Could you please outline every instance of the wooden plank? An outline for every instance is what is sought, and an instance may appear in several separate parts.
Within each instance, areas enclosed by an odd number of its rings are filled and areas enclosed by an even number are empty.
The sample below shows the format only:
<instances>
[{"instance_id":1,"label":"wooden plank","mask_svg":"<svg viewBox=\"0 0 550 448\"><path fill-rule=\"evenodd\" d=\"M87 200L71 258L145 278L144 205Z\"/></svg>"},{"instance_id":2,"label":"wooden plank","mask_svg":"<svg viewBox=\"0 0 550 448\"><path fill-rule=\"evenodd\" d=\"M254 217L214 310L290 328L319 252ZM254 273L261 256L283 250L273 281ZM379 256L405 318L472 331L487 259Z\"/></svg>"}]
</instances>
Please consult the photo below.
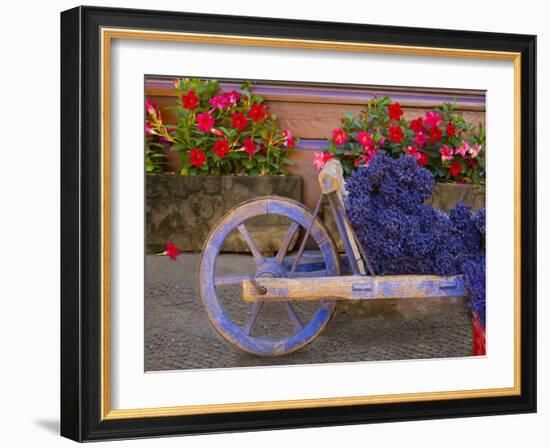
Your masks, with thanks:
<instances>
[{"instance_id":1,"label":"wooden plank","mask_svg":"<svg viewBox=\"0 0 550 448\"><path fill-rule=\"evenodd\" d=\"M303 301L314 301L330 299L337 300L376 300L408 298L413 299L420 299L430 297L461 297L466 295L462 275L445 277L429 275L373 276L366 276L354 275L352 276L330 277L315 277L294 279L280 278L257 278L256 282L267 290L266 294L260 294L250 280L244 280L243 285L243 300L248 301L286 301L290 300Z\"/></svg>"},{"instance_id":2,"label":"wooden plank","mask_svg":"<svg viewBox=\"0 0 550 448\"><path fill-rule=\"evenodd\" d=\"M252 91L269 101L283 101L287 102L360 105L365 104L375 96L390 96L404 107L431 108L443 102L456 102L462 110L470 110L485 111L485 91L481 90L429 88L417 87L401 87L366 85L325 84L319 83L307 83L255 82ZM175 97L177 93L173 87L173 80L164 78L147 78L146 83L146 92L148 96ZM242 82L221 81L220 86L221 91L239 90Z\"/></svg>"}]
</instances>

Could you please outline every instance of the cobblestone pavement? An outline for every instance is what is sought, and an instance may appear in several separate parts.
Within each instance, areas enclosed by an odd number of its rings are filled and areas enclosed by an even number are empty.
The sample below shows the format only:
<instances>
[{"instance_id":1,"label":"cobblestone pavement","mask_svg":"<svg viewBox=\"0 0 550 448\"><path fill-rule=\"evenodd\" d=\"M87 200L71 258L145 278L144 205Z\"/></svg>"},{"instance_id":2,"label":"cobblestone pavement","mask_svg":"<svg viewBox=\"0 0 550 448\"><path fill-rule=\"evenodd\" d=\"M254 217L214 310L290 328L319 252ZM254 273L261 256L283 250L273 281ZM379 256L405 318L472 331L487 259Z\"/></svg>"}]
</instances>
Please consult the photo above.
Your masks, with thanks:
<instances>
[{"instance_id":1,"label":"cobblestone pavement","mask_svg":"<svg viewBox=\"0 0 550 448\"><path fill-rule=\"evenodd\" d=\"M360 316L337 313L319 337L306 347L296 352L282 357L264 358L246 353L231 345L219 336L208 321L197 290L197 266L200 254L181 254L175 262L166 257L146 256L145 312L145 371L235 367L385 360L396 360L443 357L459 357L471 355L472 339L470 319L461 304L442 307L442 311L433 313L418 312L402 313L367 313ZM279 314L281 305L268 304L279 308L262 314L263 325L279 327L288 321L288 316ZM251 259L246 255L224 254L219 260L221 270L227 270L236 265L243 266ZM238 292L229 293L229 297L238 298Z\"/></svg>"}]
</instances>

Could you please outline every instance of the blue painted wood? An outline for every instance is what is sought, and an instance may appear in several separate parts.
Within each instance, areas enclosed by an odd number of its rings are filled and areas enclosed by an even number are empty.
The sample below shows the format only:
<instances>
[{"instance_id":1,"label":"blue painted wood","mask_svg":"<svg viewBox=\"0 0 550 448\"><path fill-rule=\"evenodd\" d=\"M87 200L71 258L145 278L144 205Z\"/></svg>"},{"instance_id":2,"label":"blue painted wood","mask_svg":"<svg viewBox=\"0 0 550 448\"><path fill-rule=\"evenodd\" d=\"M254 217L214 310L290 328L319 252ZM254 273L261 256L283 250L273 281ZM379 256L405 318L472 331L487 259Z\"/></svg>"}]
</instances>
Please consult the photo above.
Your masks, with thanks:
<instances>
[{"instance_id":1,"label":"blue painted wood","mask_svg":"<svg viewBox=\"0 0 550 448\"><path fill-rule=\"evenodd\" d=\"M311 221L311 213L299 202L277 197L265 197L243 203L226 214L211 232L204 245L199 268L199 288L202 301L210 321L218 333L231 343L248 352L264 356L282 355L297 350L310 342L324 329L330 318L334 309L334 302L329 300L320 301L318 309L307 322L302 322L290 304L281 304L286 308L289 317L295 326L295 332L284 337L259 337L252 334L255 321L261 318L260 306L255 307L247 318L244 326L235 323L224 309L219 299L216 282L220 285L233 283L239 280L233 276L215 276L215 263L225 240L232 230L238 228L248 219L267 214L280 215L291 219L305 229ZM340 264L336 248L326 229L317 219L311 230L311 236L318 246L324 262L324 273L328 276L338 276L340 272ZM258 271L249 274L253 276L267 266L271 272L275 263L284 272L287 266L283 257L265 259L261 254L255 253ZM244 238L249 240L249 245L254 244L250 235L244 230ZM289 238L287 234L282 244ZM244 228L240 227L241 236Z\"/></svg>"},{"instance_id":2,"label":"blue painted wood","mask_svg":"<svg viewBox=\"0 0 550 448\"><path fill-rule=\"evenodd\" d=\"M361 273L356 259L355 258L351 244L350 237L345 226L344 215L345 211L336 192L332 192L327 195L331 206L333 215L338 229L339 235L344 245L345 252L353 273L357 275Z\"/></svg>"}]
</instances>

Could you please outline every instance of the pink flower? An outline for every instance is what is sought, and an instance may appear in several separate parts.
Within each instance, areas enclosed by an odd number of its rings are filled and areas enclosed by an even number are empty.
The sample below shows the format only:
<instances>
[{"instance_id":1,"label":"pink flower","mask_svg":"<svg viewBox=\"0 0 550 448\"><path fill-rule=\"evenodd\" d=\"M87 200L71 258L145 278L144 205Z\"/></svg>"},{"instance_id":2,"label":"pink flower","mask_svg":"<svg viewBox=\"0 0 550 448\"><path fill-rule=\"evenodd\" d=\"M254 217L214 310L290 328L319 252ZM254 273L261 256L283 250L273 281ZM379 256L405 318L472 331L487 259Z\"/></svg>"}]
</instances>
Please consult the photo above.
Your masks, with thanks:
<instances>
[{"instance_id":1,"label":"pink flower","mask_svg":"<svg viewBox=\"0 0 550 448\"><path fill-rule=\"evenodd\" d=\"M440 149L441 159L443 161L449 161L453 159L453 150L452 148L448 148L447 145L443 145Z\"/></svg>"},{"instance_id":2,"label":"pink flower","mask_svg":"<svg viewBox=\"0 0 550 448\"><path fill-rule=\"evenodd\" d=\"M346 142L348 138L347 134L345 133L343 129L336 129L334 130L333 131L333 139L335 143L339 146L340 146Z\"/></svg>"},{"instance_id":3,"label":"pink flower","mask_svg":"<svg viewBox=\"0 0 550 448\"><path fill-rule=\"evenodd\" d=\"M205 132L210 132L213 125L214 125L215 121L211 115L210 116L210 112L204 112L206 113L198 114L197 117L197 126L198 130Z\"/></svg>"},{"instance_id":4,"label":"pink flower","mask_svg":"<svg viewBox=\"0 0 550 448\"><path fill-rule=\"evenodd\" d=\"M150 122L146 121L146 135L149 136L155 134L154 130L151 127L151 126Z\"/></svg>"},{"instance_id":5,"label":"pink flower","mask_svg":"<svg viewBox=\"0 0 550 448\"><path fill-rule=\"evenodd\" d=\"M372 134L369 132L362 131L358 133L357 138L358 142L365 148L367 148L372 149L374 146L374 142L372 138Z\"/></svg>"},{"instance_id":6,"label":"pink flower","mask_svg":"<svg viewBox=\"0 0 550 448\"><path fill-rule=\"evenodd\" d=\"M413 157L418 161L422 156L422 155L418 150L417 146L415 145L411 146L408 146L405 148L406 154Z\"/></svg>"},{"instance_id":7,"label":"pink flower","mask_svg":"<svg viewBox=\"0 0 550 448\"><path fill-rule=\"evenodd\" d=\"M421 131L417 131L419 132L416 132L413 140L417 145L423 147L426 143L428 140L427 136L426 136L425 132Z\"/></svg>"},{"instance_id":8,"label":"pink flower","mask_svg":"<svg viewBox=\"0 0 550 448\"><path fill-rule=\"evenodd\" d=\"M220 131L214 128L211 128L211 133L215 135L221 137L225 135Z\"/></svg>"},{"instance_id":9,"label":"pink flower","mask_svg":"<svg viewBox=\"0 0 550 448\"><path fill-rule=\"evenodd\" d=\"M441 117L438 112L427 112L425 116L425 124L430 127L438 127L442 120Z\"/></svg>"},{"instance_id":10,"label":"pink flower","mask_svg":"<svg viewBox=\"0 0 550 448\"><path fill-rule=\"evenodd\" d=\"M209 101L213 108L223 109L224 108L228 105L228 99L224 96L219 96L219 95L209 99Z\"/></svg>"},{"instance_id":11,"label":"pink flower","mask_svg":"<svg viewBox=\"0 0 550 448\"><path fill-rule=\"evenodd\" d=\"M295 141L292 135L290 130L285 130L283 133L285 137L285 147L286 145L289 149L290 148L294 147L295 143Z\"/></svg>"},{"instance_id":12,"label":"pink flower","mask_svg":"<svg viewBox=\"0 0 550 448\"><path fill-rule=\"evenodd\" d=\"M321 169L325 166L326 162L333 158L332 154L331 154L327 152L314 152L314 158L312 164L316 167L317 171L321 171Z\"/></svg>"},{"instance_id":13,"label":"pink flower","mask_svg":"<svg viewBox=\"0 0 550 448\"><path fill-rule=\"evenodd\" d=\"M156 108L154 104L152 103L147 99L146 102L146 110L147 114L151 116L155 116L156 114Z\"/></svg>"},{"instance_id":14,"label":"pink flower","mask_svg":"<svg viewBox=\"0 0 550 448\"><path fill-rule=\"evenodd\" d=\"M461 155L464 158L469 151L470 150L470 146L468 142L465 140L464 140L461 145L460 147L455 148L454 152L457 154Z\"/></svg>"},{"instance_id":15,"label":"pink flower","mask_svg":"<svg viewBox=\"0 0 550 448\"><path fill-rule=\"evenodd\" d=\"M476 158L482 148L481 145L477 144L476 144L469 148L469 153L472 158Z\"/></svg>"},{"instance_id":16,"label":"pink flower","mask_svg":"<svg viewBox=\"0 0 550 448\"><path fill-rule=\"evenodd\" d=\"M240 97L239 93L234 90L233 91L226 93L223 96L226 100L229 105L229 106L233 106L239 101Z\"/></svg>"}]
</instances>

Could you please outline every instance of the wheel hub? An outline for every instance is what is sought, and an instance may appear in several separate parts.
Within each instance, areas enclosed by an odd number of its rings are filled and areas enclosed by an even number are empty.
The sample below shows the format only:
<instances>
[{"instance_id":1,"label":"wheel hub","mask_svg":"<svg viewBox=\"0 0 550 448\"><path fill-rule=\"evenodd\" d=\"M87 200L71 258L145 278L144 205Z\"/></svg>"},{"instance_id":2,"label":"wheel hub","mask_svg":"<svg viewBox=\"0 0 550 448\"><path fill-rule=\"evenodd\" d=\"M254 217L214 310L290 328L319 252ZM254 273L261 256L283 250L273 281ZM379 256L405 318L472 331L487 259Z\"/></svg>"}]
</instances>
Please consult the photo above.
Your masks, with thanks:
<instances>
[{"instance_id":1,"label":"wheel hub","mask_svg":"<svg viewBox=\"0 0 550 448\"><path fill-rule=\"evenodd\" d=\"M282 278L286 277L286 272L282 265L278 263L273 259L268 259L261 265L260 265L256 271L256 277L258 278L262 277L275 278Z\"/></svg>"}]
</instances>

